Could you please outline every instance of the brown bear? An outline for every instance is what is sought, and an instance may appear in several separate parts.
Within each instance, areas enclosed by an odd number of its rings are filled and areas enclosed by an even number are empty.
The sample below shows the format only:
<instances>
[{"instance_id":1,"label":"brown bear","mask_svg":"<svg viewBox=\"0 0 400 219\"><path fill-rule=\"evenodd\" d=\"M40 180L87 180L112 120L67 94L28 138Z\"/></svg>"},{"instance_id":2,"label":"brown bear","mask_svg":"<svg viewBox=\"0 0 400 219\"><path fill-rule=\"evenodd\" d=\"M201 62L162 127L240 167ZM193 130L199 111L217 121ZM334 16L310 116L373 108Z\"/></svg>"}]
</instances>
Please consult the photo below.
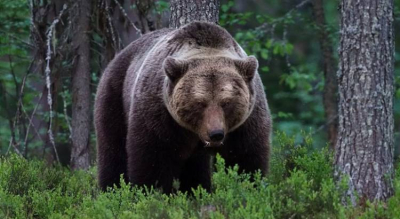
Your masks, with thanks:
<instances>
[{"instance_id":1,"label":"brown bear","mask_svg":"<svg viewBox=\"0 0 400 219\"><path fill-rule=\"evenodd\" d=\"M97 142L99 184L102 189L119 183L121 174L134 185L143 185L159 187L166 193L171 193L173 180L180 180L180 190L187 191L200 185L210 191L210 156L217 152L224 158L227 165L238 164L241 171L252 172L260 169L264 175L268 168L268 164L272 121L262 83L257 71L258 63L255 57L246 55L244 51L226 30L214 24L202 22L195 22L178 29L163 29L145 35L129 45L109 64L99 84L95 104L95 122Z\"/></svg>"}]
</instances>

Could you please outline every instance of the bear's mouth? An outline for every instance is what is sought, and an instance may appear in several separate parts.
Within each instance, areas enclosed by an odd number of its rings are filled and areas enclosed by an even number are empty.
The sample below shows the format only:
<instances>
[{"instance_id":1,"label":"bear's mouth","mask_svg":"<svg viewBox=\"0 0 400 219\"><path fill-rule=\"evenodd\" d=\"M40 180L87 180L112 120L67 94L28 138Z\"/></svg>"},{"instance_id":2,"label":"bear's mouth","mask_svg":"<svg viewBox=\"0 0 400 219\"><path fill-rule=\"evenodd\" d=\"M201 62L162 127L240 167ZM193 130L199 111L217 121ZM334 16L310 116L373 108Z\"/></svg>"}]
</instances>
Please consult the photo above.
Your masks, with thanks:
<instances>
[{"instance_id":1,"label":"bear's mouth","mask_svg":"<svg viewBox=\"0 0 400 219\"><path fill-rule=\"evenodd\" d=\"M204 141L204 145L205 143L204 147L207 148L219 147L223 146L223 141L214 142L210 141Z\"/></svg>"}]
</instances>

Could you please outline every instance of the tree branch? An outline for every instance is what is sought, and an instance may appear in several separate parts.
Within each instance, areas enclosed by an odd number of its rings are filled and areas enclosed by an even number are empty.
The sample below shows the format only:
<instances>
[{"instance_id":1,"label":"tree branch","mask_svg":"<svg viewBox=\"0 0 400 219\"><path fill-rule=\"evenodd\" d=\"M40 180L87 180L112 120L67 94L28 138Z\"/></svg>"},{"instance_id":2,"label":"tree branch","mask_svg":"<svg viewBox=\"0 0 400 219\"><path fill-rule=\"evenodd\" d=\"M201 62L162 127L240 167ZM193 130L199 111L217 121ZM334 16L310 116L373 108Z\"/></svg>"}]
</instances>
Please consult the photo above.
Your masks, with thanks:
<instances>
[{"instance_id":1,"label":"tree branch","mask_svg":"<svg viewBox=\"0 0 400 219\"><path fill-rule=\"evenodd\" d=\"M33 118L36 113L38 107L44 95L44 92L42 92L42 93L30 117L28 116L26 111L23 105L21 106L24 113L25 113L29 120L29 122L26 133L24 141L24 147L23 152L26 156L27 153L26 153L28 146L28 138L30 130L31 125L39 139L42 141L42 139L40 135L34 125L32 121Z\"/></svg>"},{"instance_id":2,"label":"tree branch","mask_svg":"<svg viewBox=\"0 0 400 219\"><path fill-rule=\"evenodd\" d=\"M141 30L137 27L136 26L133 22L129 17L128 15L122 6L118 1L119 0L114 0L115 4L116 3L124 17L130 22L131 26L135 29L136 33L140 36L142 36L142 34Z\"/></svg>"},{"instance_id":3,"label":"tree branch","mask_svg":"<svg viewBox=\"0 0 400 219\"><path fill-rule=\"evenodd\" d=\"M119 43L117 42L114 30L114 26L111 18L109 5L108 5L107 1L104 1L105 5L105 8L106 16L109 26L112 39L112 43L114 47L114 51L119 51L120 49Z\"/></svg>"},{"instance_id":4,"label":"tree branch","mask_svg":"<svg viewBox=\"0 0 400 219\"><path fill-rule=\"evenodd\" d=\"M59 158L55 144L54 138L52 130L52 123L53 113L52 104L51 81L50 75L51 73L50 64L52 52L51 47L51 41L53 36L53 32L57 23L59 22L64 12L67 8L67 4L63 4L63 8L60 12L59 16L53 21L48 30L47 35L46 45L47 49L46 58L46 66L45 70L46 82L46 86L48 91L47 100L49 107L50 116L49 120L49 124L48 133L50 142L52 145L58 162L60 161Z\"/></svg>"}]
</instances>

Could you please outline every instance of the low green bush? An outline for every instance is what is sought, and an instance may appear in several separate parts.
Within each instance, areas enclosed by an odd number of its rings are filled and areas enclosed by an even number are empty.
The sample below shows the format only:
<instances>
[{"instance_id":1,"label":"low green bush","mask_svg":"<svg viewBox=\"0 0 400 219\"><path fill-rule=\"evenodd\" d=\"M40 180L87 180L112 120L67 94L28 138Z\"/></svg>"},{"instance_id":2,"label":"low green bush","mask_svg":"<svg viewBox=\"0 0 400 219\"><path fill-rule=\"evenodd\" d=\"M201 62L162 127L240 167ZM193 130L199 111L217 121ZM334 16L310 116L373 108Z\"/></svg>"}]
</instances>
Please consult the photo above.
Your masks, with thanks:
<instances>
[{"instance_id":1,"label":"low green bush","mask_svg":"<svg viewBox=\"0 0 400 219\"><path fill-rule=\"evenodd\" d=\"M400 218L400 174L396 175L395 186L396 194L386 202L368 203L364 206L355 208L343 206L339 195L347 188L335 184L333 179L332 156L329 150L325 148L316 150L312 148L312 138L308 135L304 135L302 143L296 144L295 139L287 136L283 133L276 133L270 164L270 172L267 177L262 177L259 172L252 176L238 172L238 167L225 168L224 160L217 155L215 170L212 179L212 193L208 193L202 188L193 189L193 195L184 194L179 191L171 195L165 195L156 189L143 187L132 187L121 180L121 187L112 189L108 192L101 192L97 186L95 168L85 171L71 171L67 168L57 165L50 166L41 161L36 160L28 161L16 155L0 158L0 218L173 218L325 218Z\"/></svg>"}]
</instances>

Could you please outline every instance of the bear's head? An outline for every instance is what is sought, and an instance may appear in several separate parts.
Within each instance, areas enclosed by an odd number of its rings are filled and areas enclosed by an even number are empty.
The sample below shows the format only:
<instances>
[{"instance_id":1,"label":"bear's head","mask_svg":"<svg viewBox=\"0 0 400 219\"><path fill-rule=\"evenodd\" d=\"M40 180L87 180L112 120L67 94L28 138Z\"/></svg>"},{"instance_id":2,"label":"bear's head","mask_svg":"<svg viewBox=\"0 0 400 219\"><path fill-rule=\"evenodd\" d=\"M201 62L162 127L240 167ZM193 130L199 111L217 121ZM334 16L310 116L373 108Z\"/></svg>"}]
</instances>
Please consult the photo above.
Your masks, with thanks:
<instances>
[{"instance_id":1,"label":"bear's head","mask_svg":"<svg viewBox=\"0 0 400 219\"><path fill-rule=\"evenodd\" d=\"M212 147L222 145L226 135L243 124L250 114L254 105L255 99L254 86L253 79L257 71L258 65L257 58L250 56L244 59L234 59L222 57L191 59L183 60L170 57L166 58L163 64L163 69L167 77L164 86L164 100L169 112L178 124L196 133L206 146Z\"/></svg>"}]
</instances>

